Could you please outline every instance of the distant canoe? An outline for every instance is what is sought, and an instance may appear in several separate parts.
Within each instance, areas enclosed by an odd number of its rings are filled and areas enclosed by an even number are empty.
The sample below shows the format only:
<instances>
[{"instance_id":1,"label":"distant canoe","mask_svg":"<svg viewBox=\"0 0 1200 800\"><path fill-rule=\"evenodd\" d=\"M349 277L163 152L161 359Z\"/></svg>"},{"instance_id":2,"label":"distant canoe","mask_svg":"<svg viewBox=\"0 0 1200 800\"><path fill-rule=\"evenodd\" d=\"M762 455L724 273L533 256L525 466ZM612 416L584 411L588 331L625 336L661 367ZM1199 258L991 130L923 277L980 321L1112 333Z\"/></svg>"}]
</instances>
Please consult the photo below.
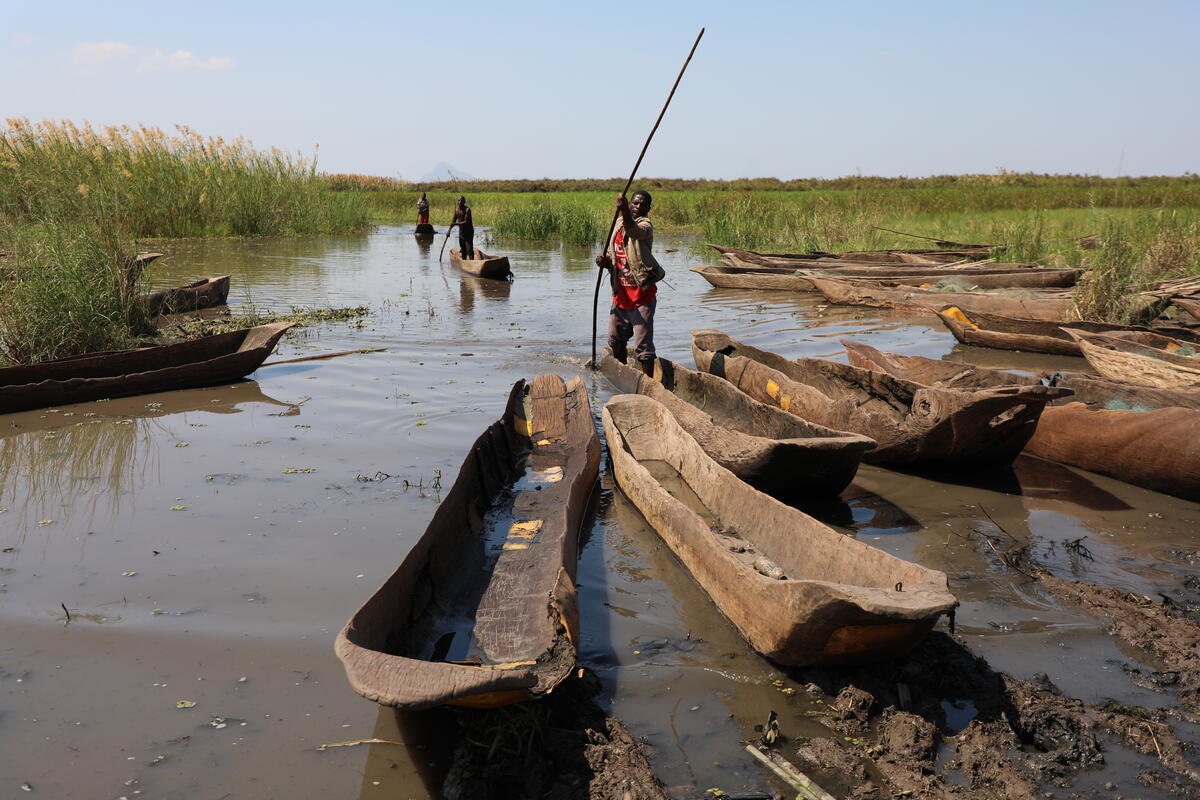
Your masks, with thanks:
<instances>
[{"instance_id":1,"label":"distant canoe","mask_svg":"<svg viewBox=\"0 0 1200 800\"><path fill-rule=\"evenodd\" d=\"M953 305L948 305L937 311L938 316L958 341L964 344L999 349L1082 357L1079 345L1064 329L1069 329L1092 333L1131 332L1157 333L1200 345L1200 335L1188 329L1175 327L1153 328L1081 321L1062 322L1016 318L973 310L965 310Z\"/></svg>"},{"instance_id":2,"label":"distant canoe","mask_svg":"<svg viewBox=\"0 0 1200 800\"><path fill-rule=\"evenodd\" d=\"M1066 332L1077 342L1089 364L1102 376L1164 389L1185 390L1200 390L1200 359L1196 345L1153 333L1131 332L1115 335L1083 332L1067 328Z\"/></svg>"},{"instance_id":3,"label":"distant canoe","mask_svg":"<svg viewBox=\"0 0 1200 800\"><path fill-rule=\"evenodd\" d=\"M1035 377L961 363L888 353L873 355L860 345L859 351L921 383L931 387L980 389L1016 384L1040 385L1048 377L1076 393L1043 410L1035 432L1024 449L1032 455L1106 475L1134 485L1192 500L1200 500L1200 438L1194 434L1200 427L1200 393L1161 390L1079 374Z\"/></svg>"},{"instance_id":4,"label":"distant canoe","mask_svg":"<svg viewBox=\"0 0 1200 800\"><path fill-rule=\"evenodd\" d=\"M116 397L215 385L238 380L255 371L272 352L280 337L294 323L273 323L171 345L98 353L22 366L0 368L0 414L37 408Z\"/></svg>"},{"instance_id":5,"label":"distant canoe","mask_svg":"<svg viewBox=\"0 0 1200 800\"><path fill-rule=\"evenodd\" d=\"M463 259L457 249L450 249L451 264L469 274L484 278L499 280L507 280L513 276L507 256L490 256L476 247L475 251L476 259Z\"/></svg>"},{"instance_id":6,"label":"distant canoe","mask_svg":"<svg viewBox=\"0 0 1200 800\"><path fill-rule=\"evenodd\" d=\"M414 234L417 236L434 236L436 232L434 226L430 223L417 223L414 230Z\"/></svg>"},{"instance_id":7,"label":"distant canoe","mask_svg":"<svg viewBox=\"0 0 1200 800\"><path fill-rule=\"evenodd\" d=\"M859 269L852 279L865 283L903 283L918 289L928 290L945 281L952 281L966 289L1025 288L1066 288L1074 285L1079 271L1072 269L1034 269L998 270L994 272L935 272L923 269L901 272L881 270L873 274ZM714 286L729 288L746 288L787 291L817 291L812 277L842 277L846 274L840 269L800 270L793 272L764 268L706 266L691 267Z\"/></svg>"},{"instance_id":8,"label":"distant canoe","mask_svg":"<svg viewBox=\"0 0 1200 800\"><path fill-rule=\"evenodd\" d=\"M865 436L825 428L753 399L729 383L713 375L697 372L661 358L656 360L653 379L615 359L607 348L599 362L604 375L623 392L645 394L663 404L712 459L756 488L787 502L804 498L836 496L852 481L864 453L874 447L875 441Z\"/></svg>"},{"instance_id":9,"label":"distant canoe","mask_svg":"<svg viewBox=\"0 0 1200 800\"><path fill-rule=\"evenodd\" d=\"M177 288L152 292L144 297L152 316L165 315L197 310L226 304L230 288L231 276L225 275L200 280Z\"/></svg>"},{"instance_id":10,"label":"distant canoe","mask_svg":"<svg viewBox=\"0 0 1200 800\"><path fill-rule=\"evenodd\" d=\"M927 468L977 469L1011 462L1029 440L1046 403L1071 393L1062 389L1012 385L979 391L929 388L903 377L822 359L790 359L740 343L717 330L692 331L692 349L698 368L724 378L757 400L774 405L817 424L874 438L878 446L863 457L869 463Z\"/></svg>"},{"instance_id":11,"label":"distant canoe","mask_svg":"<svg viewBox=\"0 0 1200 800\"><path fill-rule=\"evenodd\" d=\"M597 481L601 449L583 380L544 375L514 384L503 416L479 436L421 538L410 548L397 569L351 618L336 639L335 650L355 691L373 701L403 709L419 709L444 704L491 708L548 694L575 670L579 620L575 581L578 534Z\"/></svg>"},{"instance_id":12,"label":"distant canoe","mask_svg":"<svg viewBox=\"0 0 1200 800\"><path fill-rule=\"evenodd\" d=\"M895 282L871 282L812 277L811 281L816 289L830 302L836 304L859 305L931 313L947 304L1006 316L1055 321L1065 319L1075 306L1071 291L1023 289L1020 294L993 294L982 292L934 292Z\"/></svg>"},{"instance_id":13,"label":"distant canoe","mask_svg":"<svg viewBox=\"0 0 1200 800\"><path fill-rule=\"evenodd\" d=\"M858 664L902 656L930 630L938 617L957 605L943 573L902 560L834 530L803 513L759 492L713 461L661 404L643 395L617 395L605 405L602 418L616 482L696 582L756 651L781 664L804 666Z\"/></svg>"},{"instance_id":14,"label":"distant canoe","mask_svg":"<svg viewBox=\"0 0 1200 800\"><path fill-rule=\"evenodd\" d=\"M963 244L948 248L928 249L898 249L867 251L849 251L840 253L816 252L804 254L764 253L738 248L709 244L708 246L723 254L728 253L746 261L787 266L790 262L826 259L837 259L862 262L901 262L913 264L931 264L946 263L967 259L986 258L993 249L992 245Z\"/></svg>"}]
</instances>

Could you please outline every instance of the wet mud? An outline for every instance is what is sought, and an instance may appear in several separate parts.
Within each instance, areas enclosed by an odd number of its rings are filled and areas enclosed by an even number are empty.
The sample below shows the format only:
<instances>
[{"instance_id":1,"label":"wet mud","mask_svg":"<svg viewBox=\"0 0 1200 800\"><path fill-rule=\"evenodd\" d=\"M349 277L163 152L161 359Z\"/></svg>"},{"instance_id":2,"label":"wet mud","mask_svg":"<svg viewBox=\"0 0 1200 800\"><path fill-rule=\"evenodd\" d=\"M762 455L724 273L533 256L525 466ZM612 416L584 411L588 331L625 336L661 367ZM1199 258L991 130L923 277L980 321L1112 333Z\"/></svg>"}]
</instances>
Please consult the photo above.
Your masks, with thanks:
<instances>
[{"instance_id":1,"label":"wet mud","mask_svg":"<svg viewBox=\"0 0 1200 800\"><path fill-rule=\"evenodd\" d=\"M606 714L593 699L600 690L599 682L587 673L567 682L544 701L486 711L458 710L454 714L458 732L449 769L440 789L446 800L505 800L509 798L543 798L550 800L664 800L668 797L653 772L644 745L636 741L620 721Z\"/></svg>"},{"instance_id":2,"label":"wet mud","mask_svg":"<svg viewBox=\"0 0 1200 800\"><path fill-rule=\"evenodd\" d=\"M1005 470L921 476L865 466L841 497L803 508L846 534L946 574L960 604L953 636L943 625L907 660L838 672L785 671L750 650L605 474L596 518L583 533L579 560L580 664L594 680L523 728L535 742L518 758L492 758L517 746L489 717L444 710L408 717L353 694L331 647L339 628L398 564L425 528L476 436L499 416L512 381L545 372L585 376L596 417L614 387L587 370L594 252L566 246L488 247L509 253L517 280L499 285L460 276L398 226L367 235L286 240L172 242L151 273L157 288L230 272L232 308L371 307L366 318L312 325L286 337L275 359L384 347L384 351L261 369L250 382L14 414L0 421L0 796L198 799L284 797L437 798L453 767L463 793L483 778L518 792L550 792L563 772L562 796L619 797L645 775L636 751L642 749L667 798L786 795L787 787L745 750L773 713L781 735L771 748L839 797L1195 797L1200 730L1196 718L1197 505L1024 455ZM713 289L685 268L696 262L688 241L661 237L670 286L661 293L655 331L661 356L690 365L689 330L709 326L785 356L844 358L839 340L847 337L890 351L1030 370L1083 368L1083 362L961 347L931 316L830 306L809 295Z\"/></svg>"}]
</instances>

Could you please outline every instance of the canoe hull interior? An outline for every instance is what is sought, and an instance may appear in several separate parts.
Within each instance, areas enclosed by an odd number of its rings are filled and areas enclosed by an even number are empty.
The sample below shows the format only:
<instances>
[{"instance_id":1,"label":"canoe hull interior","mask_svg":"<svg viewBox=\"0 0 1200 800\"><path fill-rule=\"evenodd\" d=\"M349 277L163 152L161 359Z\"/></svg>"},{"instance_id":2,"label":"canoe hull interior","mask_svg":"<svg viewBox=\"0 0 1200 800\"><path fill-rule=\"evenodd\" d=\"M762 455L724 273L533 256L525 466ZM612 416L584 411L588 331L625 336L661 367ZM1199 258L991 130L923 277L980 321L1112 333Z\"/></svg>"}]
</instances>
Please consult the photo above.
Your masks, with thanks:
<instances>
[{"instance_id":1,"label":"canoe hull interior","mask_svg":"<svg viewBox=\"0 0 1200 800\"><path fill-rule=\"evenodd\" d=\"M717 607L757 651L782 664L802 666L858 664L894 657L907 652L956 601L947 589L945 575L896 558L845 535L756 490L709 458L660 403L644 395L619 395L608 402L602 416L614 473L619 487Z\"/></svg>"},{"instance_id":2,"label":"canoe hull interior","mask_svg":"<svg viewBox=\"0 0 1200 800\"><path fill-rule=\"evenodd\" d=\"M502 417L478 438L425 532L391 576L354 615L339 634L335 647L352 687L367 699L403 709L420 709L446 704L488 708L550 693L574 669L579 623L574 579L579 532L597 481L601 449L582 380L576 378L567 383L554 374L515 384Z\"/></svg>"}]
</instances>

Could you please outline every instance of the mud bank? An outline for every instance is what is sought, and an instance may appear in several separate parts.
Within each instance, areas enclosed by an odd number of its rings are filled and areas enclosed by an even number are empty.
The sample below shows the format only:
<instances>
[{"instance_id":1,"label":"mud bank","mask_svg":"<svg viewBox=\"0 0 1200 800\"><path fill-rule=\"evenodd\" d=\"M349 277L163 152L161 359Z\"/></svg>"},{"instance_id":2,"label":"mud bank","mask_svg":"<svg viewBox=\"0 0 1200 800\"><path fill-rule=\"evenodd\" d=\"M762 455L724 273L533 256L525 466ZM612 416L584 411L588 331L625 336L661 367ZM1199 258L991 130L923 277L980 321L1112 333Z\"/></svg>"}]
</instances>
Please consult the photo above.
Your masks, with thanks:
<instances>
[{"instance_id":1,"label":"mud bank","mask_svg":"<svg viewBox=\"0 0 1200 800\"><path fill-rule=\"evenodd\" d=\"M829 737L788 738L786 729L776 748L835 796L855 798L1029 798L1111 796L1200 798L1200 773L1191 763L1196 748L1181 741L1171 723L1182 715L1171 709L1150 709L1117 703L1091 704L1066 696L1043 674L1026 681L995 671L954 636L936 631L907 658L874 666L837 670L802 670L794 673L814 702L826 705L827 711L813 712L829 728ZM1105 610L1128 625L1147 618L1144 599L1103 588L1052 579L1053 591L1106 599ZM1103 778L1110 761L1134 766L1139 785L1119 786ZM1194 644L1200 631L1191 621L1168 617L1171 641ZM1160 640L1169 638L1153 633L1147 622L1146 633Z\"/></svg>"},{"instance_id":2,"label":"mud bank","mask_svg":"<svg viewBox=\"0 0 1200 800\"><path fill-rule=\"evenodd\" d=\"M451 765L441 789L446 800L664 800L668 797L651 769L647 754L619 720L606 714L593 699L600 690L599 682L588 673L571 680L543 701L486 711L457 710L454 717L458 731Z\"/></svg>"}]
</instances>

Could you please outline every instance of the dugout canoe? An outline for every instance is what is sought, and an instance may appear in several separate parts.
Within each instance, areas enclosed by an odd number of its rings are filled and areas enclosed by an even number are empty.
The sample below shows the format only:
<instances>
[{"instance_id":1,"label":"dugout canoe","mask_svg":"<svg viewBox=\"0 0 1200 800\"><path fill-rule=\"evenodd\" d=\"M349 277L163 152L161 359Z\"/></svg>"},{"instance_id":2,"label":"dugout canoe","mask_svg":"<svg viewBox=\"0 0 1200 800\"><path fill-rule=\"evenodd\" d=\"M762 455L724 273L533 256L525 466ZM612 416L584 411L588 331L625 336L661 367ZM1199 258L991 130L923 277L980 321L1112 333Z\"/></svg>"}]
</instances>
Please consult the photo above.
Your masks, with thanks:
<instances>
[{"instance_id":1,"label":"dugout canoe","mask_svg":"<svg viewBox=\"0 0 1200 800\"><path fill-rule=\"evenodd\" d=\"M773 253L762 253L746 249L723 246L709 243L708 246L723 254L728 254L752 263L786 266L797 261L812 261L824 259L835 259L862 262L898 262L929 265L971 259L986 258L993 249L993 245L957 245L951 248L937 249L898 249L867 251L849 251L841 253L832 253L817 251L805 254Z\"/></svg>"},{"instance_id":2,"label":"dugout canoe","mask_svg":"<svg viewBox=\"0 0 1200 800\"><path fill-rule=\"evenodd\" d=\"M852 481L865 452L876 446L874 440L864 436L826 428L757 401L716 376L690 370L666 359L656 359L653 378L620 362L606 349L600 360L601 371L622 393L647 395L662 404L715 461L757 489L785 501L835 497Z\"/></svg>"},{"instance_id":3,"label":"dugout canoe","mask_svg":"<svg viewBox=\"0 0 1200 800\"><path fill-rule=\"evenodd\" d=\"M968 272L948 272L942 273L925 270L897 273L888 268L873 274L858 269L852 280L865 283L903 283L918 289L931 290L935 285L948 280L979 289L1010 288L1061 288L1073 286L1079 271L1072 269L1026 269ZM799 270L791 272L766 268L727 267L711 265L703 265L690 268L715 286L726 288L742 288L791 291L817 291L813 277L830 277L841 278L847 275L841 269Z\"/></svg>"},{"instance_id":4,"label":"dugout canoe","mask_svg":"<svg viewBox=\"0 0 1200 800\"><path fill-rule=\"evenodd\" d=\"M496 256L488 255L476 247L475 251L476 259L463 259L457 249L451 249L450 256L452 265L471 275L479 277L497 280L508 280L513 276L507 256Z\"/></svg>"},{"instance_id":5,"label":"dugout canoe","mask_svg":"<svg viewBox=\"0 0 1200 800\"><path fill-rule=\"evenodd\" d=\"M1127 332L1119 335L1082 332L1067 328L1065 332L1076 341L1089 364L1102 376L1163 389L1184 390L1200 390L1200 358L1179 353L1197 354L1197 347L1193 344L1148 332Z\"/></svg>"},{"instance_id":6,"label":"dugout canoe","mask_svg":"<svg viewBox=\"0 0 1200 800\"><path fill-rule=\"evenodd\" d=\"M503 416L476 440L454 483L423 534L390 577L351 618L336 639L335 650L355 691L373 701L403 709L422 709L444 704L490 708L548 694L574 670L578 639L578 605L574 581L579 531L599 475L600 446L583 381L577 377L566 382L556 375L542 375L513 385Z\"/></svg>"},{"instance_id":7,"label":"dugout canoe","mask_svg":"<svg viewBox=\"0 0 1200 800\"><path fill-rule=\"evenodd\" d=\"M965 310L953 305L948 305L935 312L958 341L968 345L1010 350L1082 357L1082 352L1077 342L1067 333L1067 329L1091 333L1110 333L1141 332L1161 334L1182 341L1200 345L1200 335L1190 329L1178 327L1151 328L1082 321L1060 322L1011 317L974 310Z\"/></svg>"},{"instance_id":8,"label":"dugout canoe","mask_svg":"<svg viewBox=\"0 0 1200 800\"><path fill-rule=\"evenodd\" d=\"M152 316L172 314L212 307L226 304L230 288L231 275L224 275L200 280L181 287L153 292L145 296L145 301Z\"/></svg>"},{"instance_id":9,"label":"dugout canoe","mask_svg":"<svg viewBox=\"0 0 1200 800\"><path fill-rule=\"evenodd\" d=\"M1052 381L1076 393L1045 409L1025 450L1030 454L1108 476L1138 486L1200 502L1200 438L1194 434L1200 427L1200 393L1161 390L1074 373L1030 376L959 363L886 353L859 344L854 347L855 354L885 369L932 387L988 388L1016 383L1033 384Z\"/></svg>"},{"instance_id":10,"label":"dugout canoe","mask_svg":"<svg viewBox=\"0 0 1200 800\"><path fill-rule=\"evenodd\" d=\"M768 266L743 262L726 255L726 263L718 266L736 272L793 274L798 271L816 271L820 273L829 273L833 276L853 279L866 278L901 280L908 277L917 277L933 279L972 275L1027 274L1057 270L1058 268L1039 267L1033 264L1014 262L995 262L991 260L934 266L917 266L900 263L892 264L866 264L842 261L807 262L785 266Z\"/></svg>"},{"instance_id":11,"label":"dugout canoe","mask_svg":"<svg viewBox=\"0 0 1200 800\"><path fill-rule=\"evenodd\" d=\"M1171 302L1194 318L1200 321L1200 298L1190 297L1174 297Z\"/></svg>"},{"instance_id":12,"label":"dugout canoe","mask_svg":"<svg viewBox=\"0 0 1200 800\"><path fill-rule=\"evenodd\" d=\"M98 353L22 366L0 368L0 414L101 399L222 384L243 378L256 370L271 353L282 335L294 323L273 323L170 345Z\"/></svg>"},{"instance_id":13,"label":"dugout canoe","mask_svg":"<svg viewBox=\"0 0 1200 800\"><path fill-rule=\"evenodd\" d=\"M954 609L957 600L948 590L945 574L900 559L840 533L753 488L711 459L662 404L645 395L617 395L605 405L602 417L616 483L704 591L756 651L781 664L803 666L861 664L903 655L927 633L939 616Z\"/></svg>"},{"instance_id":14,"label":"dugout canoe","mask_svg":"<svg viewBox=\"0 0 1200 800\"><path fill-rule=\"evenodd\" d=\"M1074 307L1072 293L1068 291L1025 289L1006 294L978 292L955 293L930 291L892 281L869 282L816 276L809 278L816 289L832 304L858 305L930 313L936 313L935 309L949 304L964 308L1015 317L1055 321L1064 319Z\"/></svg>"},{"instance_id":15,"label":"dugout canoe","mask_svg":"<svg viewBox=\"0 0 1200 800\"><path fill-rule=\"evenodd\" d=\"M877 447L863 456L867 463L922 468L969 470L1011 463L1033 434L1045 403L1070 394L1070 390L1040 386L1010 385L978 390L943 389L924 386L904 378L823 359L789 359L738 342L716 330L692 331L692 352L699 368L729 381L756 400L773 405L817 424L869 436L877 441Z\"/></svg>"},{"instance_id":16,"label":"dugout canoe","mask_svg":"<svg viewBox=\"0 0 1200 800\"><path fill-rule=\"evenodd\" d=\"M414 235L420 237L429 237L434 236L436 232L432 223L417 223L414 229Z\"/></svg>"}]
</instances>

